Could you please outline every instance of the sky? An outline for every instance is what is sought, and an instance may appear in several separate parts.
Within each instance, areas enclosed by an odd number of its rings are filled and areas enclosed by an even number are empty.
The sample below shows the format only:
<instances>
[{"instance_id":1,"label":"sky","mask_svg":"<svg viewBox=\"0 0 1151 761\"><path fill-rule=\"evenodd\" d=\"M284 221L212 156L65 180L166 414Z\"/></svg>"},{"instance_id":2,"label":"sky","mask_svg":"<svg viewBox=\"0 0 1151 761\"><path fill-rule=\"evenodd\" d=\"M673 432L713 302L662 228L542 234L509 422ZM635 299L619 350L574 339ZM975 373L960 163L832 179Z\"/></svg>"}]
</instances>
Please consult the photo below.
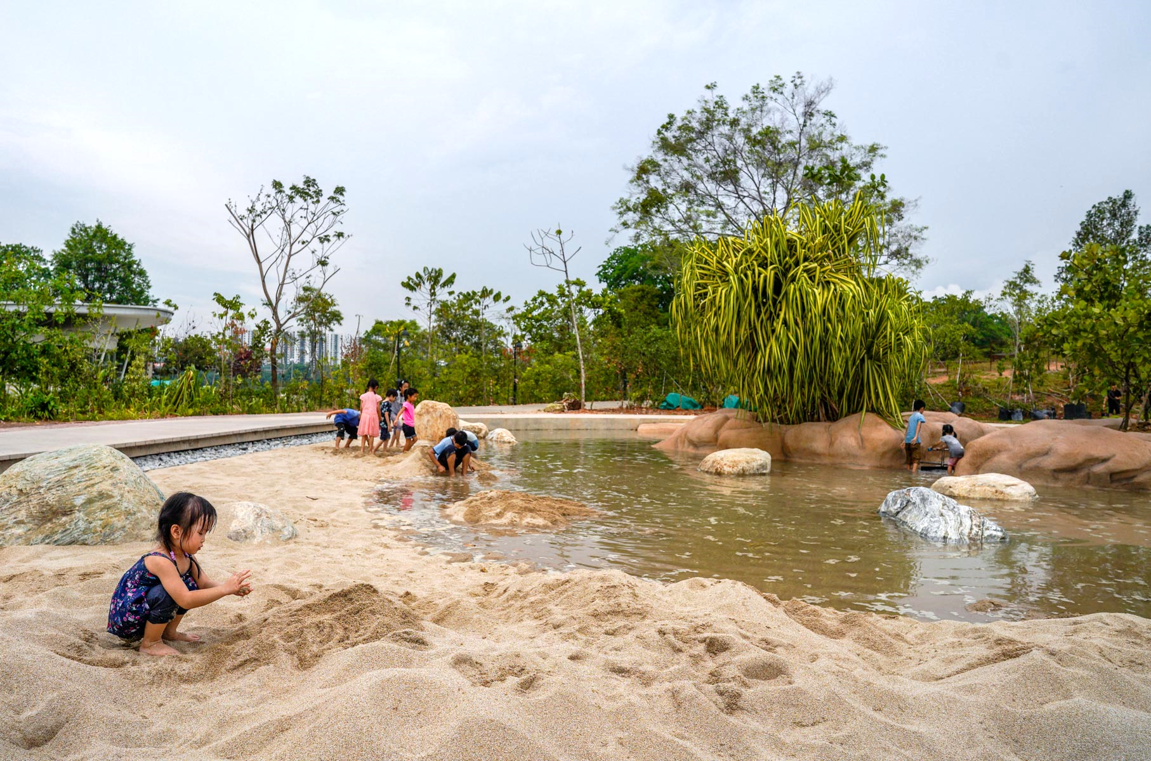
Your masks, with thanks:
<instances>
[{"instance_id":1,"label":"sky","mask_svg":"<svg viewBox=\"0 0 1151 761\"><path fill-rule=\"evenodd\" d=\"M628 166L645 153L665 116L689 109L713 80L731 100L776 74L835 80L827 103L856 142L881 142L889 154L879 167L897 194L919 200L913 221L929 227L922 252L932 260L915 283L928 295L969 290L990 295L1030 258L1047 288L1079 221L1092 204L1130 188L1151 220L1151 86L1151 2L659 2L292 2L104 3L0 0L0 240L58 250L74 222L101 220L131 242L151 276L154 295L182 306L174 324L206 324L213 291L258 301L257 271L242 237L227 225L225 201L242 201L275 178L288 183L312 175L323 188L346 187L348 243L333 258L341 270L329 284L344 313L344 331L407 315L400 280L426 265L458 273L457 288L496 287L519 302L556 283L557 273L531 266L524 246L534 228L562 225L581 247L572 274L593 282L596 268L625 235L612 236L614 202L627 191Z\"/></svg>"}]
</instances>

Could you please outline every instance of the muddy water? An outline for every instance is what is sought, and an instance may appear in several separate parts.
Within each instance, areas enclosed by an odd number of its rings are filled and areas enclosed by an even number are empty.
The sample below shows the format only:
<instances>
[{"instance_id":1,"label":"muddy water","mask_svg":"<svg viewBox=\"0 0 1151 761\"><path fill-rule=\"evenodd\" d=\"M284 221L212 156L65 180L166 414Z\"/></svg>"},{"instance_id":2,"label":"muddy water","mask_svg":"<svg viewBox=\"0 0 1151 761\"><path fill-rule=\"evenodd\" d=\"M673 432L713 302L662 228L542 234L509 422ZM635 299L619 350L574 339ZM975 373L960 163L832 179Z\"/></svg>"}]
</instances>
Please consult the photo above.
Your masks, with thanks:
<instances>
[{"instance_id":1,"label":"muddy water","mask_svg":"<svg viewBox=\"0 0 1151 761\"><path fill-rule=\"evenodd\" d=\"M939 473L914 477L903 471L865 470L776 462L769 477L725 478L698 473L696 456L668 456L638 438L521 437L517 447L481 449L480 456L501 471L496 487L576 499L602 510L604 516L555 533L494 534L453 525L442 518L440 507L486 487L473 480L431 478L378 489L372 509L386 515L388 525L408 530L434 552L466 553L475 558L526 561L552 569L617 568L641 576L670 581L699 576L734 578L785 599L798 598L839 608L905 614L925 619L981 620L1116 611L1151 617L1151 494L1039 487L1040 501L1029 504L967 502L999 521L1012 536L1009 543L980 550L934 546L877 517L876 510L888 491L912 485L929 485Z\"/></svg>"}]
</instances>

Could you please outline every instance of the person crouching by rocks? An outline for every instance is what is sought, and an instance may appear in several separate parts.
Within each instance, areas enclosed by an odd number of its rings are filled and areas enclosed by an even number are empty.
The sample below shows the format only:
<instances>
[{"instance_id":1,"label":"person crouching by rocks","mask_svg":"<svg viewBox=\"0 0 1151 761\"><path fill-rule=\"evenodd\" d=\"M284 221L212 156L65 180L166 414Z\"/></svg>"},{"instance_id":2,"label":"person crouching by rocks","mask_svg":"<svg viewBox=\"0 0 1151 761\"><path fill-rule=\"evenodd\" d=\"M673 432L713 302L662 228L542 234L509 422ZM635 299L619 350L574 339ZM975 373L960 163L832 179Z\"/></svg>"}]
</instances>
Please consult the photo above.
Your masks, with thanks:
<instances>
[{"instance_id":1,"label":"person crouching by rocks","mask_svg":"<svg viewBox=\"0 0 1151 761\"><path fill-rule=\"evenodd\" d=\"M948 453L947 466L947 471L948 475L954 475L955 467L959 461L965 454L965 450L963 446L956 436L953 426L949 424L945 424L942 429L942 434L939 445L930 447L928 451L940 451L946 449Z\"/></svg>"},{"instance_id":2,"label":"person crouching by rocks","mask_svg":"<svg viewBox=\"0 0 1151 761\"><path fill-rule=\"evenodd\" d=\"M913 473L917 473L922 456L921 443L922 428L926 422L925 417L922 412L925 408L925 403L921 400L915 400L913 404L913 412L908 421L903 447L906 457L906 468Z\"/></svg>"},{"instance_id":3,"label":"person crouching by rocks","mask_svg":"<svg viewBox=\"0 0 1151 761\"><path fill-rule=\"evenodd\" d=\"M466 475L470 466L470 459L473 451L470 445L466 432L449 427L447 436L429 450L429 456L436 464L439 473Z\"/></svg>"},{"instance_id":4,"label":"person crouching by rocks","mask_svg":"<svg viewBox=\"0 0 1151 761\"><path fill-rule=\"evenodd\" d=\"M217 582L208 577L194 556L202 547L217 518L216 510L206 499L186 492L170 495L161 507L155 547L136 562L122 577L113 594L109 610L107 630L126 641L141 640L139 652L150 655L179 655L177 651L164 642L194 642L200 639L198 635L179 632L178 628L187 610L207 605L229 595L245 596L251 592L250 570L236 571L226 582Z\"/></svg>"},{"instance_id":5,"label":"person crouching by rocks","mask_svg":"<svg viewBox=\"0 0 1151 761\"><path fill-rule=\"evenodd\" d=\"M345 448L349 448L359 437L358 430L360 419L360 412L349 408L330 409L325 418L332 419L336 429L335 449L338 449L346 433L348 438Z\"/></svg>"}]
</instances>

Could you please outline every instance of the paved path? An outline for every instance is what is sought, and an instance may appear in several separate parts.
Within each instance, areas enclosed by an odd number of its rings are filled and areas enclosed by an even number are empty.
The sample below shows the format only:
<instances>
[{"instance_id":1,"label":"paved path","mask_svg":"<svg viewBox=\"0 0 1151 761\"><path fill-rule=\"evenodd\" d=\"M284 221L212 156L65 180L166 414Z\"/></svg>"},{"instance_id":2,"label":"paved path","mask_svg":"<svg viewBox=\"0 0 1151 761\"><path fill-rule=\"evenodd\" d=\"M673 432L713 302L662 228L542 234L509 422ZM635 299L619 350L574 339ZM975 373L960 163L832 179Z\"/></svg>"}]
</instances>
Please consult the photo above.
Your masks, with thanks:
<instances>
[{"instance_id":1,"label":"paved path","mask_svg":"<svg viewBox=\"0 0 1151 761\"><path fill-rule=\"evenodd\" d=\"M53 425L0 429L0 471L16 461L35 454L77 444L102 444L114 447L131 457L333 430L332 425L321 412L288 414L205 416L109 422L95 424Z\"/></svg>"},{"instance_id":2,"label":"paved path","mask_svg":"<svg viewBox=\"0 0 1151 761\"><path fill-rule=\"evenodd\" d=\"M35 454L78 444L101 444L113 447L132 457L335 430L322 412L285 414L208 416L34 426L0 429L0 472L19 460ZM464 419L487 424L490 428L503 427L516 431L634 431L643 423L673 423L686 421L691 415L678 416L622 413L594 414L558 414L541 412L544 405L494 406L456 408ZM598 403L597 408L618 407L618 403Z\"/></svg>"}]
</instances>

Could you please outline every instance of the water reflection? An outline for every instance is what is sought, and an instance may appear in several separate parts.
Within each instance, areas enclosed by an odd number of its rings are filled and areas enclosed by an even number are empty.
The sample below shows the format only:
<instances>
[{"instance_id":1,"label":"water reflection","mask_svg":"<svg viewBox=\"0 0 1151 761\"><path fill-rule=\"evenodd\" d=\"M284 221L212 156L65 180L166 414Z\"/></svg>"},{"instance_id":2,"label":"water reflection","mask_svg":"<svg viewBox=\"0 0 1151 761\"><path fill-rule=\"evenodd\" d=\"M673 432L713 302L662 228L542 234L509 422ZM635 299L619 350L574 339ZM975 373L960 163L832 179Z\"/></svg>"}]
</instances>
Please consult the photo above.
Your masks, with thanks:
<instances>
[{"instance_id":1,"label":"water reflection","mask_svg":"<svg viewBox=\"0 0 1151 761\"><path fill-rule=\"evenodd\" d=\"M1035 504L972 503L1001 522L1013 538L1008 544L979 549L938 547L911 536L875 515L878 505L890 490L913 484L929 485L936 475L781 463L765 478L725 478L698 473L696 456L666 455L637 438L547 438L524 435L518 447L482 450L480 455L501 470L494 488L519 489L582 501L604 512L604 517L552 534L491 534L449 524L438 508L486 488L473 480L434 478L378 488L375 509L437 550L528 561L550 568L620 568L633 574L670 581L699 575L737 579L784 598L799 598L840 608L907 614L926 619L1044 616L1118 611L1151 617L1151 497L1139 494L1067 489L1039 489L1042 499ZM968 610L969 605L988 597L1008 604L987 614Z\"/></svg>"}]
</instances>

